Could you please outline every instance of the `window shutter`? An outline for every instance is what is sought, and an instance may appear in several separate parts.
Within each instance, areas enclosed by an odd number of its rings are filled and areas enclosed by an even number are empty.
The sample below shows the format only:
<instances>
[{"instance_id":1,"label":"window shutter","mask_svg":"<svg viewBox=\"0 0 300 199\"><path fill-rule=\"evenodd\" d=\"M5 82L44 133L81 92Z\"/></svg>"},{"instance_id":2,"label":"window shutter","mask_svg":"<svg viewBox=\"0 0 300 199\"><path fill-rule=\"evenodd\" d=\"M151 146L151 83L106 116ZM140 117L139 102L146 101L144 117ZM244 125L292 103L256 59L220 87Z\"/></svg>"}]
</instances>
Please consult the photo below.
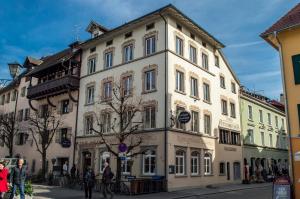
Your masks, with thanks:
<instances>
[{"instance_id":1,"label":"window shutter","mask_svg":"<svg viewBox=\"0 0 300 199\"><path fill-rule=\"evenodd\" d=\"M55 143L60 143L61 133L61 129L60 129L56 132L55 139Z\"/></svg>"},{"instance_id":2,"label":"window shutter","mask_svg":"<svg viewBox=\"0 0 300 199\"><path fill-rule=\"evenodd\" d=\"M74 103L70 101L69 102L69 113L73 111L73 105Z\"/></svg>"},{"instance_id":3,"label":"window shutter","mask_svg":"<svg viewBox=\"0 0 300 199\"><path fill-rule=\"evenodd\" d=\"M61 101L58 101L57 108L56 106L57 111L57 115L58 113L60 116L62 108L62 104Z\"/></svg>"},{"instance_id":4,"label":"window shutter","mask_svg":"<svg viewBox=\"0 0 300 199\"><path fill-rule=\"evenodd\" d=\"M295 84L300 84L300 54L292 56L292 60L293 64L294 74Z\"/></svg>"}]
</instances>

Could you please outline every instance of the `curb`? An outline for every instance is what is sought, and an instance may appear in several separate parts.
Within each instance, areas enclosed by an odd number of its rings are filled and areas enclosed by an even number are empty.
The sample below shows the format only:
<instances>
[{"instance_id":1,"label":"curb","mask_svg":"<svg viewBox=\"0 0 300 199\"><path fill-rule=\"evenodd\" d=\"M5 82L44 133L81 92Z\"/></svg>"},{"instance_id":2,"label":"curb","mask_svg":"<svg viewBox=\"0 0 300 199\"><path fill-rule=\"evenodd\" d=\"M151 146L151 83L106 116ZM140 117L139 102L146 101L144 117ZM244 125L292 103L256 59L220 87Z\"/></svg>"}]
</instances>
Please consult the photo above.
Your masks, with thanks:
<instances>
[{"instance_id":1,"label":"curb","mask_svg":"<svg viewBox=\"0 0 300 199\"><path fill-rule=\"evenodd\" d=\"M181 196L169 198L172 199L178 199L190 197L200 196L211 195L217 194L230 192L234 191L245 190L257 188L262 188L267 187L272 185L270 184L268 184L266 185L254 187L247 187L235 188L226 190L222 190L210 193L197 194L193 194Z\"/></svg>"}]
</instances>

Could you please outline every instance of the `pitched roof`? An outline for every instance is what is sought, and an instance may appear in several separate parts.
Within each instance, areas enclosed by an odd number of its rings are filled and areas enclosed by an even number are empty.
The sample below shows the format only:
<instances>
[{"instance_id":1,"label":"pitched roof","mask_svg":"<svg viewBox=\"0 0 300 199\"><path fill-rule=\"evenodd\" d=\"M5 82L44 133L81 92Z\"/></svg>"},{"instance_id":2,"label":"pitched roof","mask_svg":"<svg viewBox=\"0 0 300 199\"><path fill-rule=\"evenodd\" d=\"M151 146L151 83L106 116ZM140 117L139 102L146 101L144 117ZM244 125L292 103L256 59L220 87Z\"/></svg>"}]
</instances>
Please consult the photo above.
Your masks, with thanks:
<instances>
[{"instance_id":1,"label":"pitched roof","mask_svg":"<svg viewBox=\"0 0 300 199\"><path fill-rule=\"evenodd\" d=\"M164 11L173 11L173 13L176 13L176 16L180 16L186 20L196 29L204 36L208 38L211 43L213 43L213 45L217 46L220 48L222 48L226 46L223 44L209 33L205 30L199 25L194 21L188 17L173 5L172 4L168 4L168 5L142 16L124 24L115 28L111 29L97 37L86 40L83 44L81 44L82 47L89 44L91 42L97 40L99 40L120 30L125 28L130 25L137 23L142 20L149 18L155 15L159 15Z\"/></svg>"},{"instance_id":2,"label":"pitched roof","mask_svg":"<svg viewBox=\"0 0 300 199\"><path fill-rule=\"evenodd\" d=\"M266 36L273 33L273 32L278 31L276 32L284 30L288 28L294 27L298 25L300 25L300 3L298 3L295 7L291 9L288 13L281 18L269 28L259 36L263 37Z\"/></svg>"},{"instance_id":3,"label":"pitched roof","mask_svg":"<svg viewBox=\"0 0 300 199\"><path fill-rule=\"evenodd\" d=\"M89 24L87 28L86 27L86 31L91 33L93 28L98 28L102 31L105 32L109 31L109 29L103 26L92 20Z\"/></svg>"},{"instance_id":4,"label":"pitched roof","mask_svg":"<svg viewBox=\"0 0 300 199\"><path fill-rule=\"evenodd\" d=\"M70 59L77 51L73 51L71 48L67 48L55 54L41 58L41 59L43 62L37 67L28 73L27 76L32 76L50 67L62 62Z\"/></svg>"}]
</instances>

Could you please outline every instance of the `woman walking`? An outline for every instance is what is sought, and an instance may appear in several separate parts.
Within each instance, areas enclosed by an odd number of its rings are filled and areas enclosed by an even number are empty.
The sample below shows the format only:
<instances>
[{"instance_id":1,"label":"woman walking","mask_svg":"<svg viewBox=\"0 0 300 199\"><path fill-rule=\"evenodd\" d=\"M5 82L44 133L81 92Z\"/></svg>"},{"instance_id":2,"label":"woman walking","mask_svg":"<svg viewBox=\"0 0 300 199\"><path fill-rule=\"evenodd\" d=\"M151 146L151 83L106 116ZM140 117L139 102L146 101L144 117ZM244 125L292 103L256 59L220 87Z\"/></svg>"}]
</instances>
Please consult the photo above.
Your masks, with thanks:
<instances>
[{"instance_id":1,"label":"woman walking","mask_svg":"<svg viewBox=\"0 0 300 199\"><path fill-rule=\"evenodd\" d=\"M4 199L4 195L8 190L8 186L9 184L7 180L8 174L9 173L7 169L5 167L3 162L0 162L0 199Z\"/></svg>"}]
</instances>

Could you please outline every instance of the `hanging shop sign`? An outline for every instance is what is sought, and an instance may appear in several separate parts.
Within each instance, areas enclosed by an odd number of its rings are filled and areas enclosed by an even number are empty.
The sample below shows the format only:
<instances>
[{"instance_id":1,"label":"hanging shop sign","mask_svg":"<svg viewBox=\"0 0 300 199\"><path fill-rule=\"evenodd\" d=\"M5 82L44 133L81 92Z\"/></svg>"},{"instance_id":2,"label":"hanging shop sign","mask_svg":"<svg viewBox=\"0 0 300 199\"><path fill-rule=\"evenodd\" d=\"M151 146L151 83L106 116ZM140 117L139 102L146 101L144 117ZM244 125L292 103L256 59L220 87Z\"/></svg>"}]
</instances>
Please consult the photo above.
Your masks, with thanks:
<instances>
[{"instance_id":1,"label":"hanging shop sign","mask_svg":"<svg viewBox=\"0 0 300 199\"><path fill-rule=\"evenodd\" d=\"M71 145L71 141L68 139L64 139L64 141L63 139L61 143L62 147L67 148L69 148Z\"/></svg>"},{"instance_id":2,"label":"hanging shop sign","mask_svg":"<svg viewBox=\"0 0 300 199\"><path fill-rule=\"evenodd\" d=\"M190 113L186 111L181 111L183 112L180 112L177 118L177 119L180 123L184 123L184 124L189 122L191 118L191 114Z\"/></svg>"}]
</instances>

